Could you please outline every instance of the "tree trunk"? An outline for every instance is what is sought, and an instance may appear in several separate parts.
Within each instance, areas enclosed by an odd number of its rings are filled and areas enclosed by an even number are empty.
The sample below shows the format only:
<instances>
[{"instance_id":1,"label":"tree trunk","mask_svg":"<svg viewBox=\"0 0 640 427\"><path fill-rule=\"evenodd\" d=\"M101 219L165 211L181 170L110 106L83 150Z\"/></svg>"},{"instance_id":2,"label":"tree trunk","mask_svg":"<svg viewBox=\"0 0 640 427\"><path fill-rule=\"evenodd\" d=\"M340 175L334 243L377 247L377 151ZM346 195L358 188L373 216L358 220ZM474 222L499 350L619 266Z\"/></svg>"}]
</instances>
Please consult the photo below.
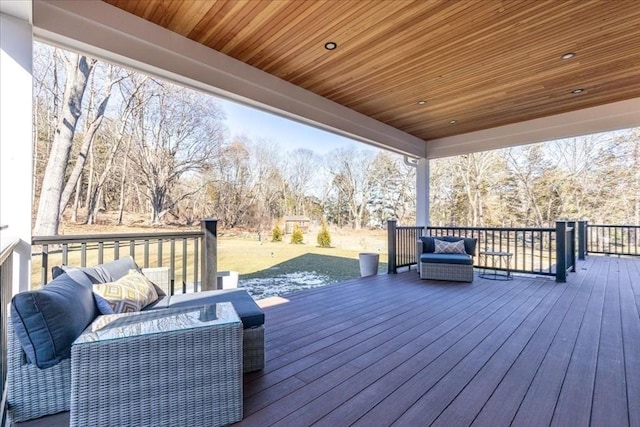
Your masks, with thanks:
<instances>
[{"instance_id":1,"label":"tree trunk","mask_svg":"<svg viewBox=\"0 0 640 427\"><path fill-rule=\"evenodd\" d=\"M124 206L124 201L126 178L126 172L127 168L128 156L131 144L130 143L125 154L122 166L120 185L119 198L119 207L118 220L117 224L122 225Z\"/></svg>"},{"instance_id":2,"label":"tree trunk","mask_svg":"<svg viewBox=\"0 0 640 427\"><path fill-rule=\"evenodd\" d=\"M77 223L77 214L79 205L80 193L82 186L82 173L76 183L76 186L73 207L71 220L72 222Z\"/></svg>"},{"instance_id":3,"label":"tree trunk","mask_svg":"<svg viewBox=\"0 0 640 427\"><path fill-rule=\"evenodd\" d=\"M105 97L101 103L96 113L96 116L89 126L83 137L82 145L75 164L62 193L59 208L60 216L62 216L84 167L88 151L94 140L98 130L103 120L105 110L110 97L111 85L109 85Z\"/></svg>"},{"instance_id":4,"label":"tree trunk","mask_svg":"<svg viewBox=\"0 0 640 427\"><path fill-rule=\"evenodd\" d=\"M73 54L67 64L64 99L53 141L51 154L48 161L43 180L34 232L35 235L57 235L58 231L60 213L59 209L67 164L77 123L81 113L82 101L89 77L95 64L95 60Z\"/></svg>"}]
</instances>

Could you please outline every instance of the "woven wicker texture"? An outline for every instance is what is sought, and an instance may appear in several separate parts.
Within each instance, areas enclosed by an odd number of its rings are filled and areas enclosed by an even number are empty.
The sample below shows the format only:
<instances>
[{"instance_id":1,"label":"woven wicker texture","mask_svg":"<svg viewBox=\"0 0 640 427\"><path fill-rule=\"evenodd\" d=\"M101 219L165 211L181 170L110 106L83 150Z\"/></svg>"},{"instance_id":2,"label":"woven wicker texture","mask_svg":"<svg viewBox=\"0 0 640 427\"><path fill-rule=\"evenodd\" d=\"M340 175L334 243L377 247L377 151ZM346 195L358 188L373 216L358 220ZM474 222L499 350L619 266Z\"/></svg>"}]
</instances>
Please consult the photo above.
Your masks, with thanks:
<instances>
[{"instance_id":1,"label":"woven wicker texture","mask_svg":"<svg viewBox=\"0 0 640 427\"><path fill-rule=\"evenodd\" d=\"M440 263L424 263L420 262L420 278L423 279L437 280L450 281L471 282L473 281L473 265L444 264Z\"/></svg>"},{"instance_id":2,"label":"woven wicker texture","mask_svg":"<svg viewBox=\"0 0 640 427\"><path fill-rule=\"evenodd\" d=\"M242 416L242 326L239 322L193 329L79 344L72 347L71 410L71 426L220 426L240 421Z\"/></svg>"},{"instance_id":3,"label":"woven wicker texture","mask_svg":"<svg viewBox=\"0 0 640 427\"><path fill-rule=\"evenodd\" d=\"M40 369L34 365L27 363L26 356L13 330L10 318L7 323L8 354L7 359L7 380L9 417L14 423L69 410L70 406L71 364L70 359L64 360L55 366L45 369Z\"/></svg>"},{"instance_id":4,"label":"woven wicker texture","mask_svg":"<svg viewBox=\"0 0 640 427\"><path fill-rule=\"evenodd\" d=\"M169 286L170 288L170 275L171 273L169 267L154 267L152 268L145 268L141 269L142 273L152 282L160 288L161 288L166 295L170 294Z\"/></svg>"},{"instance_id":5,"label":"woven wicker texture","mask_svg":"<svg viewBox=\"0 0 640 427\"><path fill-rule=\"evenodd\" d=\"M261 370L264 368L265 362L264 339L264 331L265 333L264 324L258 327L246 329L243 330L243 364L244 372L249 372Z\"/></svg>"}]
</instances>

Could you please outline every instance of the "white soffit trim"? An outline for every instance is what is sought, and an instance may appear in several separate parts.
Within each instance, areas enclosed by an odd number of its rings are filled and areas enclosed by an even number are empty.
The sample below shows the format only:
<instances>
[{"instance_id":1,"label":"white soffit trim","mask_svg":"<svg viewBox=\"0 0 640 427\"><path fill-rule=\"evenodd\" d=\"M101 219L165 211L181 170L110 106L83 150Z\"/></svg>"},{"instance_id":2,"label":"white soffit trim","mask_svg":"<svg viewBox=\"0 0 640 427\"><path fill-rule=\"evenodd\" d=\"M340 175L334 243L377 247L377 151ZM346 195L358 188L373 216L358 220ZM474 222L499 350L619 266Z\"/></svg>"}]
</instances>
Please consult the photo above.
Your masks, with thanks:
<instances>
[{"instance_id":1,"label":"white soffit trim","mask_svg":"<svg viewBox=\"0 0 640 427\"><path fill-rule=\"evenodd\" d=\"M11 0L0 0L0 13L7 15L12 16L23 21L31 23L32 21L32 0L9 1Z\"/></svg>"},{"instance_id":2,"label":"white soffit trim","mask_svg":"<svg viewBox=\"0 0 640 427\"><path fill-rule=\"evenodd\" d=\"M627 100L532 120L454 136L427 141L427 159L454 156L474 152L483 151L592 134L597 133L636 127L640 127L640 97Z\"/></svg>"},{"instance_id":3,"label":"white soffit trim","mask_svg":"<svg viewBox=\"0 0 640 427\"><path fill-rule=\"evenodd\" d=\"M378 147L413 156L424 157L426 143L422 140L262 71L98 0L68 1L34 0L34 33L39 39L150 74L187 86L239 102Z\"/></svg>"}]
</instances>

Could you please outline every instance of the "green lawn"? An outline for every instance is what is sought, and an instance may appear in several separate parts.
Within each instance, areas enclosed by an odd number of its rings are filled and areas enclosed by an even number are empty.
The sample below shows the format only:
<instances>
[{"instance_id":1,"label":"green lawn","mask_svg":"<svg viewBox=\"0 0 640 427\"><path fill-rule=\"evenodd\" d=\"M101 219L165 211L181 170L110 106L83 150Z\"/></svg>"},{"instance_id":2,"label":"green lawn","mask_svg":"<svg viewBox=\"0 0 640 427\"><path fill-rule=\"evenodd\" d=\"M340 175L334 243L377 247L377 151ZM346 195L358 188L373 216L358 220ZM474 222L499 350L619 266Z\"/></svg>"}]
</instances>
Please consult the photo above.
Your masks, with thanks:
<instances>
[{"instance_id":1,"label":"green lawn","mask_svg":"<svg viewBox=\"0 0 640 427\"><path fill-rule=\"evenodd\" d=\"M335 248L321 248L311 244L295 245L283 242L260 242L251 240L235 239L220 239L218 247L218 271L226 270L239 271L241 279L267 278L272 276L300 272L312 272L329 277L331 282L345 280L359 276L358 251ZM379 272L386 272L387 253L380 253L380 261Z\"/></svg>"}]
</instances>

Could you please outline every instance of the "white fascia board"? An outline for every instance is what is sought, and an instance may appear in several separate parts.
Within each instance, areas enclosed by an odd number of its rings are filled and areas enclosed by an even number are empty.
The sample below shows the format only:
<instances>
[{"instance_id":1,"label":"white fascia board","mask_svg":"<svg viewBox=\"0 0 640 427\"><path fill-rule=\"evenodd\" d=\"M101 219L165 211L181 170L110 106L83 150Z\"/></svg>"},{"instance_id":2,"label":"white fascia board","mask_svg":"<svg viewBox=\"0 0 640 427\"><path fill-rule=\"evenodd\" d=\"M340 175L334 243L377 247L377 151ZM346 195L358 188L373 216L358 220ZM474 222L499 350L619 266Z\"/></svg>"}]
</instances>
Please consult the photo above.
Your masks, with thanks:
<instances>
[{"instance_id":1,"label":"white fascia board","mask_svg":"<svg viewBox=\"0 0 640 427\"><path fill-rule=\"evenodd\" d=\"M464 134L427 141L427 158L431 159L451 156L541 142L597 133L636 127L640 127L640 97L627 100L603 105L498 127Z\"/></svg>"},{"instance_id":2,"label":"white fascia board","mask_svg":"<svg viewBox=\"0 0 640 427\"><path fill-rule=\"evenodd\" d=\"M11 16L25 22L32 23L32 0L0 0L0 13Z\"/></svg>"},{"instance_id":3,"label":"white fascia board","mask_svg":"<svg viewBox=\"0 0 640 427\"><path fill-rule=\"evenodd\" d=\"M254 107L375 146L410 156L424 157L426 144L422 140L283 80L98 0L72 1L35 0L33 14L34 34L39 39L153 75L190 87Z\"/></svg>"}]
</instances>

